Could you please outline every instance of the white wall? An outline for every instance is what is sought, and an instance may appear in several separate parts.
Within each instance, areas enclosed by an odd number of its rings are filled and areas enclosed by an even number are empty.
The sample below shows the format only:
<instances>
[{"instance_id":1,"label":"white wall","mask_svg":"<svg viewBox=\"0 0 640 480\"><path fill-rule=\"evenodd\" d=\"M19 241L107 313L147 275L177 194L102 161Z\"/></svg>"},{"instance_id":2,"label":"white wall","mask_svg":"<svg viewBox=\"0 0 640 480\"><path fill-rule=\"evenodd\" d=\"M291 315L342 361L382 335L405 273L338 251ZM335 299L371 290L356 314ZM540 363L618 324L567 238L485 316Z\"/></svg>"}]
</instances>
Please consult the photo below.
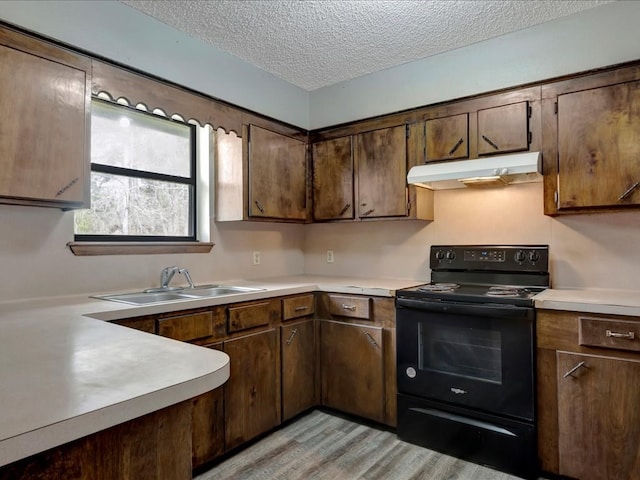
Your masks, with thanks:
<instances>
[{"instance_id":1,"label":"white wall","mask_svg":"<svg viewBox=\"0 0 640 480\"><path fill-rule=\"evenodd\" d=\"M604 288L640 290L640 212L607 213L590 215L574 215L551 218L543 215L542 183L536 183L495 189L435 191L435 218L433 222L409 221L387 221L345 224L316 224L307 226L305 234L305 272L314 274L376 276L429 280L429 246L441 244L548 244L550 248L552 285L557 288ZM329 248L334 250L334 264L326 263L326 252Z\"/></svg>"},{"instance_id":2,"label":"white wall","mask_svg":"<svg viewBox=\"0 0 640 480\"><path fill-rule=\"evenodd\" d=\"M246 279L302 273L304 264L303 225L250 223L211 223L212 241L216 244L210 254L139 255L75 257L65 244L73 239L73 213L47 208L0 205L0 262L3 272L0 276L0 301L27 298L129 290L158 286L161 268L173 265L188 268L195 284L236 279ZM261 251L261 265L252 265L252 251ZM176 278L175 283L183 283L183 278Z\"/></svg>"},{"instance_id":3,"label":"white wall","mask_svg":"<svg viewBox=\"0 0 640 480\"><path fill-rule=\"evenodd\" d=\"M185 86L231 103L298 126L307 127L309 122L309 101L307 92L237 58L178 31L140 12L117 1L89 0L69 1L49 0L9 1L1 0L0 5L0 19L104 57Z\"/></svg>"},{"instance_id":4,"label":"white wall","mask_svg":"<svg viewBox=\"0 0 640 480\"><path fill-rule=\"evenodd\" d=\"M431 57L313 91L310 95L310 128L314 129L453 99L633 60L640 59L640 1L616 1L551 22L536 26Z\"/></svg>"}]
</instances>

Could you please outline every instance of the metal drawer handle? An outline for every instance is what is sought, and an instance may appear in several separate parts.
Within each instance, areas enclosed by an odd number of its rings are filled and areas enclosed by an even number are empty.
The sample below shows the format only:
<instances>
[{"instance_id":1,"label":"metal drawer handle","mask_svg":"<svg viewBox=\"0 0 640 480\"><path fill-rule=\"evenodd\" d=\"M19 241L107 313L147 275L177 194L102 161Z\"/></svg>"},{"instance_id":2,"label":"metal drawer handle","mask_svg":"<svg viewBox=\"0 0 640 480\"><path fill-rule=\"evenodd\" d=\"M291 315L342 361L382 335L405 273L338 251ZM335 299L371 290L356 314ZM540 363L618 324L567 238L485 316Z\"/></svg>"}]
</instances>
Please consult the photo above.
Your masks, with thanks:
<instances>
[{"instance_id":1,"label":"metal drawer handle","mask_svg":"<svg viewBox=\"0 0 640 480\"><path fill-rule=\"evenodd\" d=\"M486 142L496 150L499 150L499 146L495 143L489 138L483 135L482 136L483 140Z\"/></svg>"},{"instance_id":2,"label":"metal drawer handle","mask_svg":"<svg viewBox=\"0 0 640 480\"><path fill-rule=\"evenodd\" d=\"M378 345L374 338L368 333L370 332L364 331L364 334L372 345L377 347Z\"/></svg>"},{"instance_id":3,"label":"metal drawer handle","mask_svg":"<svg viewBox=\"0 0 640 480\"><path fill-rule=\"evenodd\" d=\"M458 141L448 153L448 155L452 155L464 142L463 138L460 138Z\"/></svg>"},{"instance_id":4,"label":"metal drawer handle","mask_svg":"<svg viewBox=\"0 0 640 480\"><path fill-rule=\"evenodd\" d=\"M636 337L634 332L623 333L613 332L610 330L606 330L606 337L620 338L632 340Z\"/></svg>"},{"instance_id":5,"label":"metal drawer handle","mask_svg":"<svg viewBox=\"0 0 640 480\"><path fill-rule=\"evenodd\" d=\"M582 362L580 362L575 366L564 374L563 377L564 378L569 377L567 376L572 376L572 374L582 367L587 368L588 368L583 360Z\"/></svg>"},{"instance_id":6,"label":"metal drawer handle","mask_svg":"<svg viewBox=\"0 0 640 480\"><path fill-rule=\"evenodd\" d=\"M308 306L299 306L294 309L297 313L297 311L302 311L308 309Z\"/></svg>"},{"instance_id":7,"label":"metal drawer handle","mask_svg":"<svg viewBox=\"0 0 640 480\"><path fill-rule=\"evenodd\" d=\"M376 210L374 209L370 209L366 211L362 213L361 212L361 216L367 216L374 212Z\"/></svg>"},{"instance_id":8,"label":"metal drawer handle","mask_svg":"<svg viewBox=\"0 0 640 480\"><path fill-rule=\"evenodd\" d=\"M351 206L351 204L349 203L347 203L340 212L338 216L341 216L347 212L347 211Z\"/></svg>"},{"instance_id":9,"label":"metal drawer handle","mask_svg":"<svg viewBox=\"0 0 640 480\"><path fill-rule=\"evenodd\" d=\"M350 305L342 304L342 308L345 310L352 311L356 311L356 306L354 305Z\"/></svg>"},{"instance_id":10,"label":"metal drawer handle","mask_svg":"<svg viewBox=\"0 0 640 480\"><path fill-rule=\"evenodd\" d=\"M640 186L640 182L636 182L619 197L618 200L620 201L624 200L631 195L638 186Z\"/></svg>"},{"instance_id":11,"label":"metal drawer handle","mask_svg":"<svg viewBox=\"0 0 640 480\"><path fill-rule=\"evenodd\" d=\"M257 199L255 202L256 207L258 208L261 213L264 213L264 208L262 204Z\"/></svg>"},{"instance_id":12,"label":"metal drawer handle","mask_svg":"<svg viewBox=\"0 0 640 480\"><path fill-rule=\"evenodd\" d=\"M298 329L296 328L294 328L289 338L287 339L286 344L289 345L290 345L296 335L298 331Z\"/></svg>"}]
</instances>

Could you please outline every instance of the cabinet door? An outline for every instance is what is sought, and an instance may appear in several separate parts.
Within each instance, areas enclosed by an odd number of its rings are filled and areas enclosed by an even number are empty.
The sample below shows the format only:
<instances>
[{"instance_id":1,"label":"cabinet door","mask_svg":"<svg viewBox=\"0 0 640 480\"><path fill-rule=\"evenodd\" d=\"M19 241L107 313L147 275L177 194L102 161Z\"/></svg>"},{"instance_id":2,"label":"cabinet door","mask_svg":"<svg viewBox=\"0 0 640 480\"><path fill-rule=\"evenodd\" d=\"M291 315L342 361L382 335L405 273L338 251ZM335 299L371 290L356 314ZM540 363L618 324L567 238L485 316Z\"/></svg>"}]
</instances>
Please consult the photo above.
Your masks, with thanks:
<instances>
[{"instance_id":1,"label":"cabinet door","mask_svg":"<svg viewBox=\"0 0 640 480\"><path fill-rule=\"evenodd\" d=\"M89 169L88 158L85 154L89 110L86 84L87 76L85 71L0 45L0 94L2 99L0 106L0 196L27 201L42 201L56 205L80 207L89 199L85 197L86 177Z\"/></svg>"},{"instance_id":2,"label":"cabinet door","mask_svg":"<svg viewBox=\"0 0 640 480\"><path fill-rule=\"evenodd\" d=\"M356 138L356 151L358 178L358 216L362 218L407 216L407 191L406 177L407 173L406 156L406 130L404 125L358 134Z\"/></svg>"},{"instance_id":3,"label":"cabinet door","mask_svg":"<svg viewBox=\"0 0 640 480\"><path fill-rule=\"evenodd\" d=\"M224 388L225 416L225 449L228 451L273 428L280 423L279 366L279 340L275 328L267 331L230 340L224 342L224 350L230 357L230 377Z\"/></svg>"},{"instance_id":4,"label":"cabinet door","mask_svg":"<svg viewBox=\"0 0 640 480\"><path fill-rule=\"evenodd\" d=\"M640 143L637 138L640 127L640 82L632 82L562 95L558 96L558 138L559 208L640 205L640 161Z\"/></svg>"},{"instance_id":5,"label":"cabinet door","mask_svg":"<svg viewBox=\"0 0 640 480\"><path fill-rule=\"evenodd\" d=\"M224 453L224 385L214 390L195 397L192 401L192 467L196 468L207 462L212 460L218 457ZM223 350L223 344L220 342L207 347L218 350Z\"/></svg>"},{"instance_id":6,"label":"cabinet door","mask_svg":"<svg viewBox=\"0 0 640 480\"><path fill-rule=\"evenodd\" d=\"M352 141L350 136L320 142L313 144L313 216L315 220L354 219L353 157L352 152Z\"/></svg>"},{"instance_id":7,"label":"cabinet door","mask_svg":"<svg viewBox=\"0 0 640 480\"><path fill-rule=\"evenodd\" d=\"M295 139L251 125L249 131L249 216L301 221L306 219L306 144Z\"/></svg>"},{"instance_id":8,"label":"cabinet door","mask_svg":"<svg viewBox=\"0 0 640 480\"><path fill-rule=\"evenodd\" d=\"M429 120L426 121L426 161L452 160L457 159L465 159L469 157L468 134L468 113Z\"/></svg>"},{"instance_id":9,"label":"cabinet door","mask_svg":"<svg viewBox=\"0 0 640 480\"><path fill-rule=\"evenodd\" d=\"M478 155L484 155L501 154L529 150L529 114L528 101L513 104L480 110L477 114L478 128Z\"/></svg>"},{"instance_id":10,"label":"cabinet door","mask_svg":"<svg viewBox=\"0 0 640 480\"><path fill-rule=\"evenodd\" d=\"M315 405L315 344L314 321L310 319L299 323L286 325L281 328L282 370L282 417L283 421L287 420Z\"/></svg>"},{"instance_id":11,"label":"cabinet door","mask_svg":"<svg viewBox=\"0 0 640 480\"><path fill-rule=\"evenodd\" d=\"M382 328L366 326L323 320L321 324L320 340L321 360L321 388L323 405L348 413L383 422L384 418L384 381Z\"/></svg>"},{"instance_id":12,"label":"cabinet door","mask_svg":"<svg viewBox=\"0 0 640 480\"><path fill-rule=\"evenodd\" d=\"M640 362L615 358L557 352L558 376L559 474L584 480L605 480L609 479L626 480L636 479L640 468L640 375ZM583 366L564 376L582 362Z\"/></svg>"}]
</instances>

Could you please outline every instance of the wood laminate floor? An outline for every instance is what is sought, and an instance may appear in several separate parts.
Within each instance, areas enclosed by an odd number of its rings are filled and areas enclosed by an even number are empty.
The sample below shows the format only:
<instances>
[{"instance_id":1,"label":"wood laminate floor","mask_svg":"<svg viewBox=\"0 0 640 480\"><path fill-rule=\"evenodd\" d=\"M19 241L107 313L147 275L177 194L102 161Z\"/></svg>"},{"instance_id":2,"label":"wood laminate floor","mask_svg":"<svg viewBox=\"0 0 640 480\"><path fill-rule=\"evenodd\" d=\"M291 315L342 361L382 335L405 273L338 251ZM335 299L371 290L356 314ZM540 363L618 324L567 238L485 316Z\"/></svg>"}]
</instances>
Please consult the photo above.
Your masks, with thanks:
<instances>
[{"instance_id":1,"label":"wood laminate floor","mask_svg":"<svg viewBox=\"0 0 640 480\"><path fill-rule=\"evenodd\" d=\"M347 480L359 479L382 480L519 480L517 477L448 456L401 441L391 432L380 430L315 410L203 473L194 479L201 480Z\"/></svg>"}]
</instances>

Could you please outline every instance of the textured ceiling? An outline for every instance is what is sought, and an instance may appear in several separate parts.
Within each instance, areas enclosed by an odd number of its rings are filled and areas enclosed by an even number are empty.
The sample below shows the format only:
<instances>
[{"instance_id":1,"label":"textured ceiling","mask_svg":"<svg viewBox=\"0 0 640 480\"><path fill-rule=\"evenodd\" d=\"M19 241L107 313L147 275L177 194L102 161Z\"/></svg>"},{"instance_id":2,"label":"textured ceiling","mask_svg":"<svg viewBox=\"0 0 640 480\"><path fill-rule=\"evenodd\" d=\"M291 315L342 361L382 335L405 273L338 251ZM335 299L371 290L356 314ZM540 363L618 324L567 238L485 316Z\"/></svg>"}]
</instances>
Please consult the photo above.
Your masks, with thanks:
<instances>
[{"instance_id":1,"label":"textured ceiling","mask_svg":"<svg viewBox=\"0 0 640 480\"><path fill-rule=\"evenodd\" d=\"M229 53L282 79L309 91L485 40L601 5L612 0L347 0L122 0L126 4L176 29Z\"/></svg>"}]
</instances>

